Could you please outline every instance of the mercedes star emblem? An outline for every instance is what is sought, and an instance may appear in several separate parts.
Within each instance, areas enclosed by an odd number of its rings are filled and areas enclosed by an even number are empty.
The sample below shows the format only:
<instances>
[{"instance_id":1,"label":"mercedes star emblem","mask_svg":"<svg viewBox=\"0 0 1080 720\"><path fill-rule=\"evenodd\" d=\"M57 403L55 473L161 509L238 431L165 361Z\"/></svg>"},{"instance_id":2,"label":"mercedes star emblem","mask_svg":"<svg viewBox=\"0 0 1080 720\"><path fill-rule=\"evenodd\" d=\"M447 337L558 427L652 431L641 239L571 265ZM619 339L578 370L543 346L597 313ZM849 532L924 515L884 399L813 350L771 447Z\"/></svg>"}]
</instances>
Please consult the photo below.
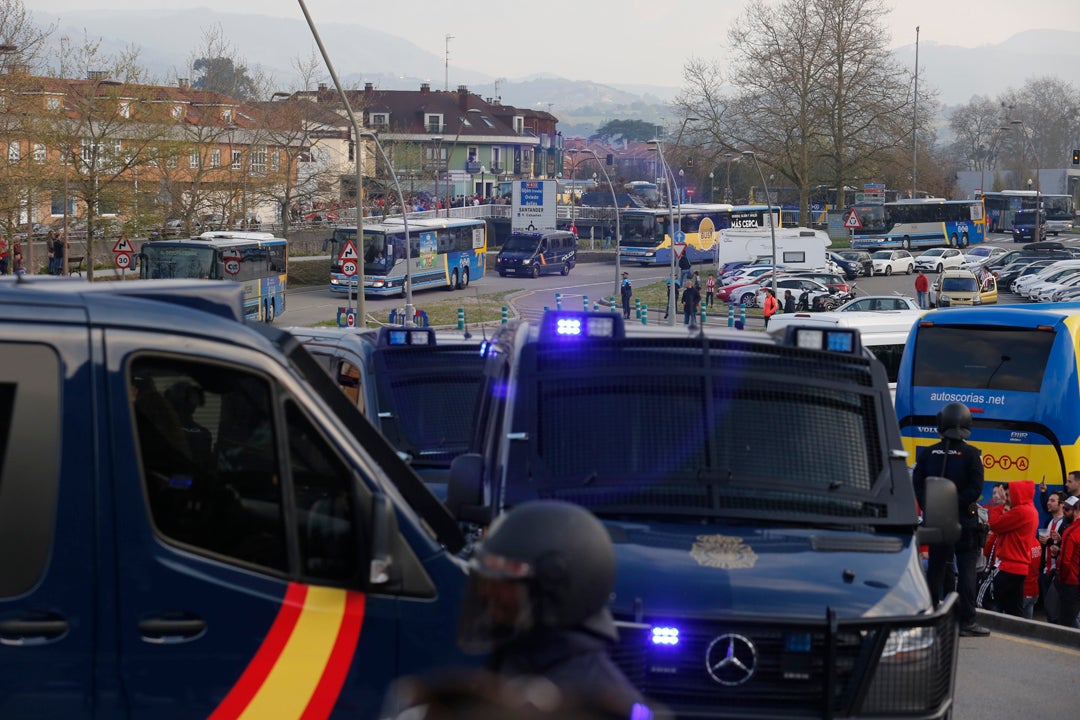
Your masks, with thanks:
<instances>
[{"instance_id":1,"label":"mercedes star emblem","mask_svg":"<svg viewBox=\"0 0 1080 720\"><path fill-rule=\"evenodd\" d=\"M752 642L744 636L729 633L716 637L710 644L706 652L706 669L713 680L725 686L737 686L746 682L755 674L757 661L757 652Z\"/></svg>"}]
</instances>

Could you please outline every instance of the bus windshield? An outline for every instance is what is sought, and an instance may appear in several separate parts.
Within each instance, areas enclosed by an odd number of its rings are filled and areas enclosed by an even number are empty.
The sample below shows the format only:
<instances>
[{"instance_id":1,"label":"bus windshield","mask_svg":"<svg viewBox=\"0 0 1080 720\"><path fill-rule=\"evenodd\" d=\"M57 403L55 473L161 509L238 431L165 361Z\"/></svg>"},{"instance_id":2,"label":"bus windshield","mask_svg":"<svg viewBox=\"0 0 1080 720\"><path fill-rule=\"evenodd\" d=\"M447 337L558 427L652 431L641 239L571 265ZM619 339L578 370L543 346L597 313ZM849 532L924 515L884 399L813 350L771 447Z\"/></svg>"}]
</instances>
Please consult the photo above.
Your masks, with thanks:
<instances>
[{"instance_id":1,"label":"bus windshield","mask_svg":"<svg viewBox=\"0 0 1080 720\"><path fill-rule=\"evenodd\" d=\"M919 328L914 367L913 383L918 386L1039 392L1055 335L1041 330L1010 328L928 326ZM944 288L959 290L968 288Z\"/></svg>"},{"instance_id":2,"label":"bus windshield","mask_svg":"<svg viewBox=\"0 0 1080 720\"><path fill-rule=\"evenodd\" d=\"M142 247L143 276L152 279L185 279L189 278L204 279L217 279L215 258L216 252L215 248L209 246L181 245L165 245L147 241Z\"/></svg>"}]
</instances>

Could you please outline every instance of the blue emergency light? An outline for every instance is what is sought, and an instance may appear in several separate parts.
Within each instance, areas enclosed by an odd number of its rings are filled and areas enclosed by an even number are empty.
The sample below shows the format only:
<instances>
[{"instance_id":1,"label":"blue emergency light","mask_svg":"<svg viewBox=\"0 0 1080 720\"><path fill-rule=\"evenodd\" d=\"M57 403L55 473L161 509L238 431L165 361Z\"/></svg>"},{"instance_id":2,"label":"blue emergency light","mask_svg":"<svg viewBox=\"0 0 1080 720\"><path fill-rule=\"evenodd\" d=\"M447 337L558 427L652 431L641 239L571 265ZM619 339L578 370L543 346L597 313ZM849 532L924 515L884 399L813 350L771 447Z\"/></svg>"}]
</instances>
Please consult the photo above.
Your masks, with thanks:
<instances>
[{"instance_id":1,"label":"blue emergency light","mask_svg":"<svg viewBox=\"0 0 1080 720\"><path fill-rule=\"evenodd\" d=\"M842 353L851 355L860 354L862 349L859 331L853 328L823 328L794 325L790 325L786 328L783 340L784 345L793 347Z\"/></svg>"},{"instance_id":2,"label":"blue emergency light","mask_svg":"<svg viewBox=\"0 0 1080 720\"><path fill-rule=\"evenodd\" d=\"M429 327L384 327L379 330L377 341L377 346L403 346L436 345L437 342L434 329Z\"/></svg>"},{"instance_id":3,"label":"blue emergency light","mask_svg":"<svg viewBox=\"0 0 1080 720\"><path fill-rule=\"evenodd\" d=\"M653 626L651 633L651 641L653 645L662 646L676 646L679 642L679 630L677 627L663 626Z\"/></svg>"},{"instance_id":4,"label":"blue emergency light","mask_svg":"<svg viewBox=\"0 0 1080 720\"><path fill-rule=\"evenodd\" d=\"M591 339L613 339L625 337L625 328L623 319L620 314L608 312L579 312L559 310L549 310L544 313L540 328L540 339L547 341L572 341Z\"/></svg>"}]
</instances>

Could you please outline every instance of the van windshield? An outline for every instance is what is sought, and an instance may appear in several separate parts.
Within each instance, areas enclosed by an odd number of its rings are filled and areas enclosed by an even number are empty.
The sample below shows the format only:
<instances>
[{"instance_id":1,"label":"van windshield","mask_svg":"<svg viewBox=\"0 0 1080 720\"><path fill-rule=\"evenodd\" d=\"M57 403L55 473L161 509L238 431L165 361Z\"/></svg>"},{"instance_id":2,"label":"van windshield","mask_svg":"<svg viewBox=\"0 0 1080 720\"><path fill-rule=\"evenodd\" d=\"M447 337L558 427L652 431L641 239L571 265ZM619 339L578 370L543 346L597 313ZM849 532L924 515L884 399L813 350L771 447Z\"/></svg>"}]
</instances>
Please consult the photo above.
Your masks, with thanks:
<instances>
[{"instance_id":1,"label":"van windshield","mask_svg":"<svg viewBox=\"0 0 1080 720\"><path fill-rule=\"evenodd\" d=\"M522 235L514 234L509 237L503 245L502 249L507 251L516 252L534 252L540 241L540 235Z\"/></svg>"}]
</instances>

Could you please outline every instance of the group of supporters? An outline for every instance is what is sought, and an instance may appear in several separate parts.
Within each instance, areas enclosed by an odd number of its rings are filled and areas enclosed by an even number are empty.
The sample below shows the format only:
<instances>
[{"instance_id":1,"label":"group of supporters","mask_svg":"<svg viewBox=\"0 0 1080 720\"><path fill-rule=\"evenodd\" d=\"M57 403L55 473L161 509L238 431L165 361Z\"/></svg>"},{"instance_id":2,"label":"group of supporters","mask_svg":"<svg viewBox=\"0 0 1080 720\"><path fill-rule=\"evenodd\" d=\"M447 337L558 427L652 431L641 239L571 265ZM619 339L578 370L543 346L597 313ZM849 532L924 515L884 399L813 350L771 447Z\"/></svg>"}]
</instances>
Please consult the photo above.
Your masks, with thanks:
<instances>
[{"instance_id":1,"label":"group of supporters","mask_svg":"<svg viewBox=\"0 0 1080 720\"><path fill-rule=\"evenodd\" d=\"M984 480L981 451L965 442L970 435L971 411L962 403L949 403L938 414L938 433L942 440L922 451L912 472L919 504L925 503L926 478L937 475L948 478L956 487L961 530L959 539L953 545L933 545L926 549L926 571L931 594L938 601L954 587L959 595L958 612L962 636L987 636L990 630L976 623L976 611L979 607L1031 620L1040 605L1047 622L1080 629L1080 523L1073 522L1080 514L1080 470L1067 473L1063 491L1049 492L1043 481L1038 500L1049 518L1043 525L1036 507L1036 483L1026 479L995 485L989 505L980 506Z\"/></svg>"}]
</instances>

